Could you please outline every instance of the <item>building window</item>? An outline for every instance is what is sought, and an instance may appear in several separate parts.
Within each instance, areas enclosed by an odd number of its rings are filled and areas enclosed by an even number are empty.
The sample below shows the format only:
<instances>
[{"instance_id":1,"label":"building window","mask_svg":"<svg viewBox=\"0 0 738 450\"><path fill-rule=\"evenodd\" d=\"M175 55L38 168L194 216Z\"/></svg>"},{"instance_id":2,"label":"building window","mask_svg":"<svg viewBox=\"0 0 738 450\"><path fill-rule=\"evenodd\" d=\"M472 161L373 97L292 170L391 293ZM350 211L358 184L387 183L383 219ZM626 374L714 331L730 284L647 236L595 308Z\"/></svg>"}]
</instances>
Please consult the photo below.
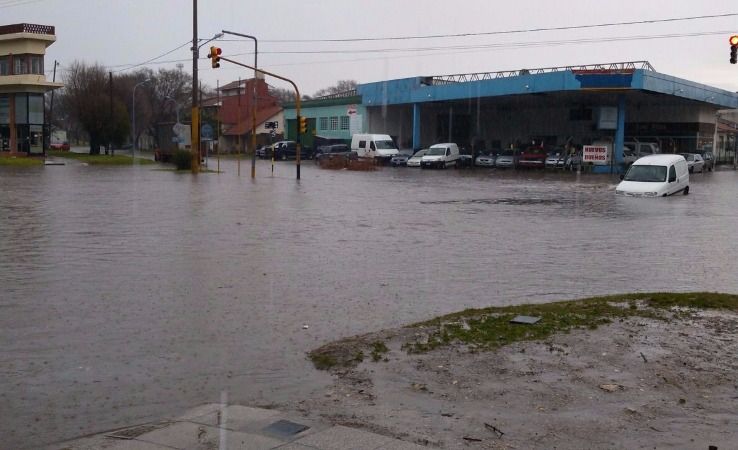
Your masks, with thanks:
<instances>
[{"instance_id":1,"label":"building window","mask_svg":"<svg viewBox=\"0 0 738 450\"><path fill-rule=\"evenodd\" d=\"M319 129L322 130L327 130L328 128L328 118L326 117L320 117L319 120Z\"/></svg>"},{"instance_id":2,"label":"building window","mask_svg":"<svg viewBox=\"0 0 738 450\"><path fill-rule=\"evenodd\" d=\"M44 96L37 94L28 94L28 124L44 124Z\"/></svg>"},{"instance_id":3,"label":"building window","mask_svg":"<svg viewBox=\"0 0 738 450\"><path fill-rule=\"evenodd\" d=\"M9 56L0 56L0 76L6 75L10 75L10 60Z\"/></svg>"},{"instance_id":4,"label":"building window","mask_svg":"<svg viewBox=\"0 0 738 450\"><path fill-rule=\"evenodd\" d=\"M31 68L30 73L35 74L43 75L44 71L43 64L44 60L43 56L37 55L31 55L30 58L31 64Z\"/></svg>"},{"instance_id":5,"label":"building window","mask_svg":"<svg viewBox=\"0 0 738 450\"><path fill-rule=\"evenodd\" d=\"M334 117L330 117L330 130L334 131L337 130L338 130L338 117L336 116L332 116Z\"/></svg>"},{"instance_id":6,"label":"building window","mask_svg":"<svg viewBox=\"0 0 738 450\"><path fill-rule=\"evenodd\" d=\"M340 121L340 129L343 130L349 130L349 116L341 116Z\"/></svg>"},{"instance_id":7,"label":"building window","mask_svg":"<svg viewBox=\"0 0 738 450\"><path fill-rule=\"evenodd\" d=\"M26 60L26 56L22 55L16 55L13 57L14 65L14 70L13 74L17 75L28 74L28 68Z\"/></svg>"},{"instance_id":8,"label":"building window","mask_svg":"<svg viewBox=\"0 0 738 450\"><path fill-rule=\"evenodd\" d=\"M17 125L24 124L28 124L28 98L27 94L15 94L15 122Z\"/></svg>"}]
</instances>

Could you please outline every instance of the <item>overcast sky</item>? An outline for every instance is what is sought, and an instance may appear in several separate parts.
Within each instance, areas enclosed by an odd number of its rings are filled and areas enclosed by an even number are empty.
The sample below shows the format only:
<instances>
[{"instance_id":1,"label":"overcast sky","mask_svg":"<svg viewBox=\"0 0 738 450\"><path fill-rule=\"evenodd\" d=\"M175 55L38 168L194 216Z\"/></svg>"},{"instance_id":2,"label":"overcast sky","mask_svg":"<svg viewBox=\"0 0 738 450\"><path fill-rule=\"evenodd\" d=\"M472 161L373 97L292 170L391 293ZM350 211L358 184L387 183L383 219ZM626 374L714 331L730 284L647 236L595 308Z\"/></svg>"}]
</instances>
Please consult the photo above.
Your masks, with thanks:
<instances>
[{"instance_id":1,"label":"overcast sky","mask_svg":"<svg viewBox=\"0 0 738 450\"><path fill-rule=\"evenodd\" d=\"M530 0L524 2L481 0L477 1L389 0L358 1L344 0L256 1L250 0L199 0L199 36L207 39L223 29L253 35L259 39L259 66L295 80L303 93L309 94L342 78L366 82L414 76L477 72L594 63L649 60L657 71L738 92L738 65L729 64L729 34L738 32L738 16L677 22L582 29L413 40L384 40L365 42L273 42L279 40L366 38L489 32L734 13L738 13L738 2L726 0L701 1L683 0L664 2L637 0L600 1ZM24 22L56 26L57 42L47 50L47 69L56 58L63 68L75 60L100 63L114 70L124 69L126 65L140 63L167 52L192 39L192 0L0 0L0 24ZM213 71L205 58L199 62L201 80L212 86L251 75L227 63ZM252 41L220 41L224 55L248 63L254 60ZM191 72L192 63L188 44L147 66L175 68L178 60ZM701 35L652 38L656 36L691 33ZM433 48L425 51L395 51L404 48ZM270 79L269 84L287 87L281 82ZM204 58L208 52L205 45L199 55ZM628 40L648 35L649 39ZM274 52L316 52L320 53L278 53Z\"/></svg>"}]
</instances>

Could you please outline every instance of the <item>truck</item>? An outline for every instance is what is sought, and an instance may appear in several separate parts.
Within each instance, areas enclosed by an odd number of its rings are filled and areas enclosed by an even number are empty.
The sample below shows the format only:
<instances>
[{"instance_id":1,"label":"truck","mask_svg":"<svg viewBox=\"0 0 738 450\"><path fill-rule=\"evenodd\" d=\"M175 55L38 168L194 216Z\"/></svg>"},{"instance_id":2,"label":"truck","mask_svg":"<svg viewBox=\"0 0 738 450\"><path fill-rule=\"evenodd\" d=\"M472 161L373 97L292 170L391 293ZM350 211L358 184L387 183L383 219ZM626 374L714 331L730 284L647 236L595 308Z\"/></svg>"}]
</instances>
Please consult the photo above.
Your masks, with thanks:
<instances>
[{"instance_id":1,"label":"truck","mask_svg":"<svg viewBox=\"0 0 738 450\"><path fill-rule=\"evenodd\" d=\"M386 134L353 134L351 144L351 151L355 152L359 158L369 158L380 159L387 162L394 156L399 154L399 150L390 136Z\"/></svg>"},{"instance_id":2,"label":"truck","mask_svg":"<svg viewBox=\"0 0 738 450\"><path fill-rule=\"evenodd\" d=\"M456 166L460 158L458 145L454 143L441 143L432 145L421 159L421 168L440 168L444 169L450 166Z\"/></svg>"}]
</instances>

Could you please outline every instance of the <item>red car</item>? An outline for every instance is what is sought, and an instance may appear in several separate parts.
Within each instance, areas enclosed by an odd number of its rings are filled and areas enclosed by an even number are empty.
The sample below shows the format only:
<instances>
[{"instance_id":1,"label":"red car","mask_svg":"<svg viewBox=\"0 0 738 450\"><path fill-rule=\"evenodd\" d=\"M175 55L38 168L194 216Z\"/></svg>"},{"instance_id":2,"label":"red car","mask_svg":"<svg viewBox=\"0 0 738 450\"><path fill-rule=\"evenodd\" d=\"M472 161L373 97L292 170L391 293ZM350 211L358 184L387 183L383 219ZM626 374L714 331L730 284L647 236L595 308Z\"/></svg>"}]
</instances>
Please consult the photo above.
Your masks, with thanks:
<instances>
[{"instance_id":1,"label":"red car","mask_svg":"<svg viewBox=\"0 0 738 450\"><path fill-rule=\"evenodd\" d=\"M62 143L51 143L49 147L53 150L70 151L70 146L68 142L64 142Z\"/></svg>"},{"instance_id":2,"label":"red car","mask_svg":"<svg viewBox=\"0 0 738 450\"><path fill-rule=\"evenodd\" d=\"M530 146L520 154L518 165L519 167L528 168L544 168L547 155L545 149L541 146Z\"/></svg>"}]
</instances>

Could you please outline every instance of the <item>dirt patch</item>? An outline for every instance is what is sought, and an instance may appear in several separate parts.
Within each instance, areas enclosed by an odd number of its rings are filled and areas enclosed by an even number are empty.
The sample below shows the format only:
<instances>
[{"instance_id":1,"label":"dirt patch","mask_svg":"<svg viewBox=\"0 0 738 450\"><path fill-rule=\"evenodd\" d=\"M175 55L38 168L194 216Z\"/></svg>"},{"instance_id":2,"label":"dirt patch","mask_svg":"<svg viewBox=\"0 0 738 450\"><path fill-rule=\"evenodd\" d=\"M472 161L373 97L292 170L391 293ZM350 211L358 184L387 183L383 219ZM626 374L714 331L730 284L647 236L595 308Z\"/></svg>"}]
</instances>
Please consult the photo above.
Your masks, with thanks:
<instances>
[{"instance_id":1,"label":"dirt patch","mask_svg":"<svg viewBox=\"0 0 738 450\"><path fill-rule=\"evenodd\" d=\"M388 349L376 363L369 358L343 365L333 365L334 383L328 390L316 392L309 398L291 405L305 414L365 428L432 447L447 448L706 448L710 445L730 449L738 439L738 329L738 315L729 302L726 309L695 310L686 305L675 308L671 302L661 314L623 315L599 324L598 328L575 327L537 339L520 339L489 349L456 338L422 353L408 352L408 343L432 339L435 321L426 323L425 328L411 327L353 338L345 354L361 351L368 355L371 343L381 340ZM632 312L648 303L638 299L638 303L627 301L613 307Z\"/></svg>"}]
</instances>

